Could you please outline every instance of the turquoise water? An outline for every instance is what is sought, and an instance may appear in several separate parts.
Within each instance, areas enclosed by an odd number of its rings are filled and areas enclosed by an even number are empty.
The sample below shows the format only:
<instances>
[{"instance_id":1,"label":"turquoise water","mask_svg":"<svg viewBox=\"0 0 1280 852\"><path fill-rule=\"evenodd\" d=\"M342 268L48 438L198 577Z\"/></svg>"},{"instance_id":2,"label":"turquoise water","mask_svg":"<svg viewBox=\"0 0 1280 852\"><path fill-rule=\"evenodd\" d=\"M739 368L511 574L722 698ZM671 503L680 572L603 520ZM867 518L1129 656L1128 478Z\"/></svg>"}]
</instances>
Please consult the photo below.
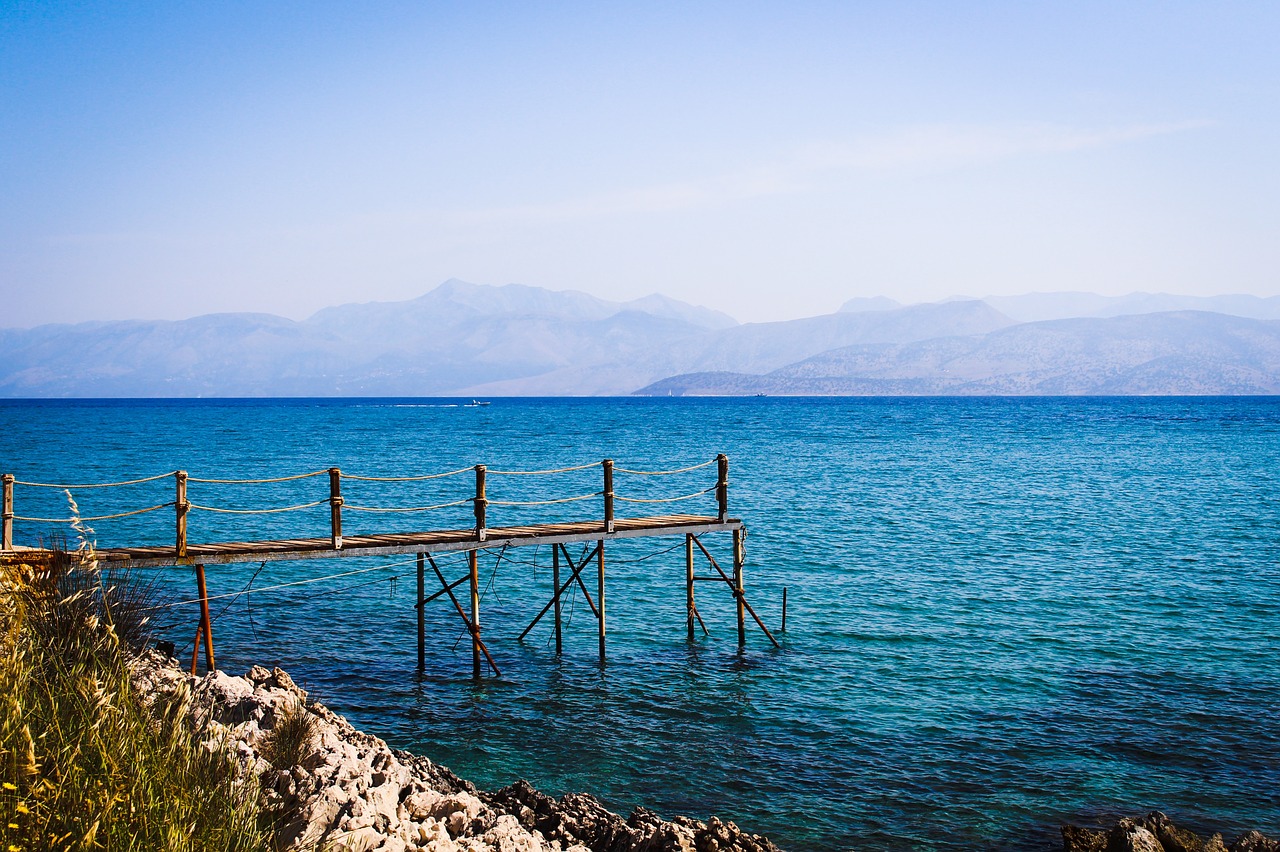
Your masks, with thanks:
<instances>
[{"instance_id":1,"label":"turquoise water","mask_svg":"<svg viewBox=\"0 0 1280 852\"><path fill-rule=\"evenodd\" d=\"M771 630L780 626L782 588L788 588L788 629L776 651L754 627L739 652L731 597L709 582L697 588L710 636L685 641L682 541L653 538L608 546L609 664L597 665L595 623L580 596L572 604L563 657L554 657L549 618L521 644L514 639L550 596L550 553L545 549L482 553L482 625L503 677L471 681L469 647L447 600L428 605L428 673L416 677L413 565L401 564L214 605L218 661L227 670L277 663L357 725L427 755L490 788L524 777L548 792L591 791L622 812L641 802L664 814L725 815L793 850L1056 848L1057 823L1160 808L1192 828L1280 833L1280 399L781 399L725 400L497 400L486 408L449 407L433 401L0 402L0 468L27 480L92 482L183 468L203 478L270 476L330 467L370 475L447 470L482 461L495 469L533 469L612 458L628 468L680 467L725 451L731 458L730 513L747 522L747 595ZM327 509L251 517L193 512L191 540L326 534ZM397 562L394 558L210 567L211 594L270 585ZM210 506L286 506L327 496L321 477L273 486L191 485L191 501ZM346 484L348 504L427 505L466 495L467 476L408 485ZM598 491L598 469L543 479L490 477L491 499L540 499ZM100 514L172 500L170 481L105 492L76 490L84 514ZM172 540L165 511L96 524L98 543ZM714 481L713 467L660 481L619 475L618 493L642 496L690 493ZM599 514L595 500L543 509L491 508L491 525ZM18 515L65 516L65 497L18 486ZM347 513L347 532L410 529L423 517ZM194 606L164 612L165 633L190 653ZM467 526L468 507L432 512L433 526ZM176 568L167 575L179 600L191 597L191 571ZM18 522L20 544L50 534L54 525ZM726 565L731 545L723 533L707 543ZM457 557L440 560L450 580L463 573ZM710 495L676 506L711 512Z\"/></svg>"}]
</instances>

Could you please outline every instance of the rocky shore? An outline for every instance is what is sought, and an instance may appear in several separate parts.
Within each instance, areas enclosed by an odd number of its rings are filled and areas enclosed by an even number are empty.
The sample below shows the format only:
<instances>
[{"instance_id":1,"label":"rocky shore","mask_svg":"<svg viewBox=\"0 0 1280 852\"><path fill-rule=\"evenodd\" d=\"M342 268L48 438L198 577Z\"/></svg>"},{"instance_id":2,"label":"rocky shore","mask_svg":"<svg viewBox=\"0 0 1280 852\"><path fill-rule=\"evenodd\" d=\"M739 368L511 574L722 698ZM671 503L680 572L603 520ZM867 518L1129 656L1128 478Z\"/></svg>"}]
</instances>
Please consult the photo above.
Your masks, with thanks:
<instances>
[{"instance_id":1,"label":"rocky shore","mask_svg":"<svg viewBox=\"0 0 1280 852\"><path fill-rule=\"evenodd\" d=\"M607 810L591 795L569 794L555 800L522 781L495 792L485 792L426 758L390 748L383 740L355 729L345 719L309 698L284 671L255 666L241 678L216 671L199 679L176 668L168 657L152 653L139 658L134 667L134 683L156 712L184 712L191 716L206 742L228 744L234 751L243 779L257 778L259 805L270 818L278 847L284 850L325 849L331 852L408 852L415 849L438 852L650 852L682 850L689 852L780 852L769 840L712 817L705 822L679 817L668 821L640 807L627 820Z\"/></svg>"},{"instance_id":2,"label":"rocky shore","mask_svg":"<svg viewBox=\"0 0 1280 852\"><path fill-rule=\"evenodd\" d=\"M1256 831L1249 831L1235 839L1230 845L1226 845L1221 834L1214 834L1207 838L1202 838L1187 829L1176 826L1165 814L1157 811L1139 819L1122 819L1110 829L1092 829L1069 825L1062 827L1063 845L1064 852L1280 852L1280 841L1268 838Z\"/></svg>"}]
</instances>

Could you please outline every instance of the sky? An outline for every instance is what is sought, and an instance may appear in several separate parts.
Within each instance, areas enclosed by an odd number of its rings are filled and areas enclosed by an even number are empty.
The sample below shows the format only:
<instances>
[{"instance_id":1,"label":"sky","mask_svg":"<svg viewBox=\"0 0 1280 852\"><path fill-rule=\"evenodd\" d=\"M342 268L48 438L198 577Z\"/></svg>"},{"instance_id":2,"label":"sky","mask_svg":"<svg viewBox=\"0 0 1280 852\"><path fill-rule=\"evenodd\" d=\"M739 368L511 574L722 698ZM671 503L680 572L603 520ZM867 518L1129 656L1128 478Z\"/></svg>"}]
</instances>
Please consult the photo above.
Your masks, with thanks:
<instances>
[{"instance_id":1,"label":"sky","mask_svg":"<svg viewBox=\"0 0 1280 852\"><path fill-rule=\"evenodd\" d=\"M175 319L224 310L264 312L300 319L327 305L414 298L452 277L483 284L521 283L624 300L659 292L756 322L828 313L853 297L888 296L904 302L1052 290L1280 295L1280 4L1272 2L1014 2L454 3L0 2L0 327L132 318Z\"/></svg>"}]
</instances>

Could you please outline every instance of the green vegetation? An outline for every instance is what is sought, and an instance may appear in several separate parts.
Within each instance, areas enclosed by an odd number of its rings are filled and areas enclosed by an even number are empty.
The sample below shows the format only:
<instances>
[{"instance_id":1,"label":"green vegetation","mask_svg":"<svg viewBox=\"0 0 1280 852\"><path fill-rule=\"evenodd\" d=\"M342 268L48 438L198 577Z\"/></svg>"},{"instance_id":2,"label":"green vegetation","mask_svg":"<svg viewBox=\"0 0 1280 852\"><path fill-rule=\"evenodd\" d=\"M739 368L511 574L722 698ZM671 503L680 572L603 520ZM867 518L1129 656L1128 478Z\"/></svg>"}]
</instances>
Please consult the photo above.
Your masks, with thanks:
<instances>
[{"instance_id":1,"label":"green vegetation","mask_svg":"<svg viewBox=\"0 0 1280 852\"><path fill-rule=\"evenodd\" d=\"M0 852L35 850L255 850L268 848L269 831L259 826L255 783L238 777L230 748L204 745L211 733L192 726L189 693L148 708L130 682L129 656L146 638L147 589L126 577L110 577L89 563L69 559L59 568L0 563Z\"/></svg>"}]
</instances>

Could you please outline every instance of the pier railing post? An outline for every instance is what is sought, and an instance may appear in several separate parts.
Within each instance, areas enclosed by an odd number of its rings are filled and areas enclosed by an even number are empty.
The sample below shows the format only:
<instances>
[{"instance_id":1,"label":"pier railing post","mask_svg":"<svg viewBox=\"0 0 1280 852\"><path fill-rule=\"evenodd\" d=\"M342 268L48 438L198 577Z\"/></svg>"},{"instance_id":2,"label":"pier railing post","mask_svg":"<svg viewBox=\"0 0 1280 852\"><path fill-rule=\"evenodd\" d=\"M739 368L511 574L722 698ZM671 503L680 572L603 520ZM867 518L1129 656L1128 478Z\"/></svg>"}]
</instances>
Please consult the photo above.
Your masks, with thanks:
<instances>
[{"instance_id":1,"label":"pier railing post","mask_svg":"<svg viewBox=\"0 0 1280 852\"><path fill-rule=\"evenodd\" d=\"M343 504L343 499L341 495L341 473L338 467L329 468L330 492L329 500L331 512L331 545L334 550L341 550L343 541L341 508Z\"/></svg>"},{"instance_id":2,"label":"pier railing post","mask_svg":"<svg viewBox=\"0 0 1280 852\"><path fill-rule=\"evenodd\" d=\"M716 489L718 508L718 519L722 524L728 517L728 470L729 464L727 456L722 453L717 456L718 466L718 475Z\"/></svg>"},{"instance_id":3,"label":"pier railing post","mask_svg":"<svg viewBox=\"0 0 1280 852\"><path fill-rule=\"evenodd\" d=\"M180 559L187 557L187 517L189 506L187 499L187 483L188 475L186 471L178 470L175 474L175 509L176 531L176 556ZM202 568L199 576L203 577Z\"/></svg>"},{"instance_id":4,"label":"pier railing post","mask_svg":"<svg viewBox=\"0 0 1280 852\"><path fill-rule=\"evenodd\" d=\"M486 509L487 505L486 490L486 466L478 463L475 467L475 486L474 509L476 525L476 536L478 541L484 541L486 537Z\"/></svg>"},{"instance_id":5,"label":"pier railing post","mask_svg":"<svg viewBox=\"0 0 1280 852\"><path fill-rule=\"evenodd\" d=\"M613 482L614 462L610 458L602 461L603 473L603 486L604 508L605 532L610 533L614 532L614 493Z\"/></svg>"},{"instance_id":6,"label":"pier railing post","mask_svg":"<svg viewBox=\"0 0 1280 852\"><path fill-rule=\"evenodd\" d=\"M13 550L14 485L15 477L11 474L4 474L2 478L2 507L0 507L0 523L2 523L2 531L0 541L0 550L9 551Z\"/></svg>"}]
</instances>

